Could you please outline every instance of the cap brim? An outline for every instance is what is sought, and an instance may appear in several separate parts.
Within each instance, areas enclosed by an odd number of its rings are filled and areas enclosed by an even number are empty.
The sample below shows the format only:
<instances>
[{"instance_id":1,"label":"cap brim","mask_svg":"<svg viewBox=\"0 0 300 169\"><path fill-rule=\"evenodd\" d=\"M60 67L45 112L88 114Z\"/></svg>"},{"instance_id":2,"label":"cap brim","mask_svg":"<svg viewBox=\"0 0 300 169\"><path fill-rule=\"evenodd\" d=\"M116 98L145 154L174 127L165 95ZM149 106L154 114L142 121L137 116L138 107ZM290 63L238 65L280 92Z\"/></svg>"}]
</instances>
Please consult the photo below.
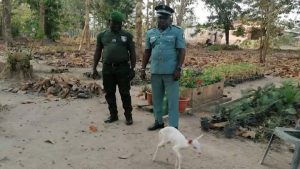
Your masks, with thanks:
<instances>
[{"instance_id":1,"label":"cap brim","mask_svg":"<svg viewBox=\"0 0 300 169\"><path fill-rule=\"evenodd\" d=\"M160 12L156 12L156 15L157 17L161 16L170 17L171 15L167 13Z\"/></svg>"},{"instance_id":2,"label":"cap brim","mask_svg":"<svg viewBox=\"0 0 300 169\"><path fill-rule=\"evenodd\" d=\"M164 9L159 9L161 10L158 10L155 12L168 15L172 15L173 14L169 11Z\"/></svg>"}]
</instances>

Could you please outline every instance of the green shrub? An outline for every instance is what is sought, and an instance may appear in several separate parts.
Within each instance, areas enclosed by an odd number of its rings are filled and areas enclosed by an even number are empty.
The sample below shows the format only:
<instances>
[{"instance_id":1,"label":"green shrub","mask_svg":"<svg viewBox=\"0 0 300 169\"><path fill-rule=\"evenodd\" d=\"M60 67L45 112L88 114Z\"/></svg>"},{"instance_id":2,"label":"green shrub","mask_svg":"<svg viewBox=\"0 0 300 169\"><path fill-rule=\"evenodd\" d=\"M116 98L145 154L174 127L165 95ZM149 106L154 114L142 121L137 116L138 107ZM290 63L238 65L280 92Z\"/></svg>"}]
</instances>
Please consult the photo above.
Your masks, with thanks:
<instances>
[{"instance_id":1,"label":"green shrub","mask_svg":"<svg viewBox=\"0 0 300 169\"><path fill-rule=\"evenodd\" d=\"M219 44L215 44L207 47L208 49L208 50L214 51L227 50L236 50L240 49L238 45L231 45Z\"/></svg>"},{"instance_id":2,"label":"green shrub","mask_svg":"<svg viewBox=\"0 0 300 169\"><path fill-rule=\"evenodd\" d=\"M258 40L245 40L241 42L240 47L246 49L255 49L259 48L259 44L260 45Z\"/></svg>"},{"instance_id":3,"label":"green shrub","mask_svg":"<svg viewBox=\"0 0 300 169\"><path fill-rule=\"evenodd\" d=\"M236 31L233 32L233 35L235 35L239 37L242 36L242 38L245 34L245 28L243 26L239 26Z\"/></svg>"}]
</instances>

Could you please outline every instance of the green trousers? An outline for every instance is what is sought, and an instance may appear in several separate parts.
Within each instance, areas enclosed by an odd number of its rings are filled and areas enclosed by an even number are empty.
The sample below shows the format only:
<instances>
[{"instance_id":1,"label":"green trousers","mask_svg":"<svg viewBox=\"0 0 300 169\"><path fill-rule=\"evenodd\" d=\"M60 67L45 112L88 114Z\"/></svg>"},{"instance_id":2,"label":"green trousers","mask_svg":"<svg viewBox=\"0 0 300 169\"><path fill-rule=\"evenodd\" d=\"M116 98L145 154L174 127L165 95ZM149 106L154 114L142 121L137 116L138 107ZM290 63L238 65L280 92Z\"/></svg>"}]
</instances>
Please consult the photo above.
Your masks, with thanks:
<instances>
[{"instance_id":1,"label":"green trousers","mask_svg":"<svg viewBox=\"0 0 300 169\"><path fill-rule=\"evenodd\" d=\"M105 92L105 96L111 116L117 116L118 114L116 99L116 94L115 96L116 90L117 85L119 90L119 91L123 105L124 110L124 114L127 118L132 116L132 108L130 92L130 81L128 77L129 76L130 68L129 64L125 63L127 64L122 64L117 66L107 65L104 64L103 67L102 71L103 77L103 84Z\"/></svg>"},{"instance_id":2,"label":"green trousers","mask_svg":"<svg viewBox=\"0 0 300 169\"><path fill-rule=\"evenodd\" d=\"M162 119L163 113L163 99L165 95L167 98L168 106L169 126L178 127L179 119L179 81L174 81L173 76L174 75L166 75L152 74L151 77L152 94L153 104L153 108L155 119L156 122L160 124L163 123L163 117Z\"/></svg>"}]
</instances>

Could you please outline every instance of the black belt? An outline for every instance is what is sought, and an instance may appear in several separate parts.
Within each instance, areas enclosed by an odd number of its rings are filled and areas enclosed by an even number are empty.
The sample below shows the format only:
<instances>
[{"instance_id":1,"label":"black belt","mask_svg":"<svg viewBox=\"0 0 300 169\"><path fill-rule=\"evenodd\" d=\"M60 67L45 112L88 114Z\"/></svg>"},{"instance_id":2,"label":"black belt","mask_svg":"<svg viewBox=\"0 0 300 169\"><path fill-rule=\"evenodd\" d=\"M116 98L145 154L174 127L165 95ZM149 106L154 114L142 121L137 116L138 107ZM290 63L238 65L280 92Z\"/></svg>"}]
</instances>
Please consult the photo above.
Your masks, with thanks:
<instances>
[{"instance_id":1,"label":"black belt","mask_svg":"<svg viewBox=\"0 0 300 169\"><path fill-rule=\"evenodd\" d=\"M113 67L117 67L123 65L128 64L128 61L124 61L124 62L110 63L103 63L106 65Z\"/></svg>"}]
</instances>

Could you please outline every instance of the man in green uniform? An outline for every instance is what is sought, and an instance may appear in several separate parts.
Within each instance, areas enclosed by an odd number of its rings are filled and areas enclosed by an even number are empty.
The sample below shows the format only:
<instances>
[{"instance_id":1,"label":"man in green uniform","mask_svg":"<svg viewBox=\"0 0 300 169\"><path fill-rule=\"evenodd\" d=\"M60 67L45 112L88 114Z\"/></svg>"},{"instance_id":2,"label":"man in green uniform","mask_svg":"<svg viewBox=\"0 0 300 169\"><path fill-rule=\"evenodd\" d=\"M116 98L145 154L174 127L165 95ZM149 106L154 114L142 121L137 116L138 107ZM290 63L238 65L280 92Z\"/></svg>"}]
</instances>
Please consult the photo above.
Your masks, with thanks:
<instances>
[{"instance_id":1,"label":"man in green uniform","mask_svg":"<svg viewBox=\"0 0 300 169\"><path fill-rule=\"evenodd\" d=\"M115 92L116 94L116 86L118 86L119 91L125 112L124 113L126 120L126 124L130 126L133 122L132 117L132 108L130 92L130 80L132 80L135 75L134 69L136 64L136 57L134 44L133 40L133 36L128 32L122 29L123 15L117 11L113 11L111 15L109 22L110 28L107 30L102 32L98 35L97 40L96 50L94 56L93 75L95 78L98 74L96 68L102 55L103 57L103 66L102 70L103 80L103 84L106 95L105 96L108 106L110 112L110 116L103 122L107 123L111 123L118 120L118 115Z\"/></svg>"},{"instance_id":2,"label":"man in green uniform","mask_svg":"<svg viewBox=\"0 0 300 169\"><path fill-rule=\"evenodd\" d=\"M184 61L185 55L185 46L184 33L182 29L176 26L171 25L171 16L174 10L168 6L164 5L160 5L155 7L156 13L158 17L158 27L149 30L146 35L145 44L145 51L142 64L141 74L141 78L144 79L146 74L145 73L145 69L148 62L151 56L151 81L153 100L153 104L155 120L154 124L147 129L150 130L155 130L164 127L162 116L163 116L163 97L166 95L168 101L168 105L169 125L178 128L179 116L179 79L181 75L181 68Z\"/></svg>"}]
</instances>

